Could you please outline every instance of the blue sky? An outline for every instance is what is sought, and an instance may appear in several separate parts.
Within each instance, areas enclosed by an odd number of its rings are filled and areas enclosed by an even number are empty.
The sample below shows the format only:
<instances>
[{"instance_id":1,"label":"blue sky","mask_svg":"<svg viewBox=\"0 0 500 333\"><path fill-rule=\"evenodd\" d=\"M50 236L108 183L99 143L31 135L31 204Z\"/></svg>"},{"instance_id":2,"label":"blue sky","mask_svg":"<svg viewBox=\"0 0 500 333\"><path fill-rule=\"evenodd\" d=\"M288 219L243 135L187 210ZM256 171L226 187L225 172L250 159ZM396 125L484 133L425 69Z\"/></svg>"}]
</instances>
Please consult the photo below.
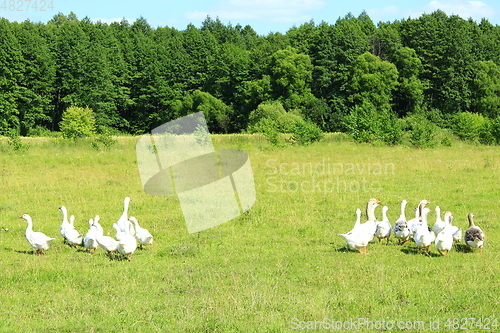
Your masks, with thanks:
<instances>
[{"instance_id":1,"label":"blue sky","mask_svg":"<svg viewBox=\"0 0 500 333\"><path fill-rule=\"evenodd\" d=\"M59 12L66 14L72 11L81 19L87 16L92 19L110 23L125 18L131 22L142 16L154 27L161 26L171 26L183 31L190 22L199 27L208 14L213 18L218 17L224 23L251 25L260 35L266 35L270 32L285 32L291 27L313 20L317 23L324 21L331 23L350 12L356 16L365 9L374 22L385 21L417 16L440 9L449 14L456 14L466 18L471 17L478 21L484 17L494 24L500 25L500 0L406 0L353 0L349 1L313 0L187 0L183 1L139 0L1 0L0 16L13 21L23 21L27 19L36 22L46 22ZM44 1L46 5L52 2L53 10L46 7L44 12L40 10Z\"/></svg>"}]
</instances>

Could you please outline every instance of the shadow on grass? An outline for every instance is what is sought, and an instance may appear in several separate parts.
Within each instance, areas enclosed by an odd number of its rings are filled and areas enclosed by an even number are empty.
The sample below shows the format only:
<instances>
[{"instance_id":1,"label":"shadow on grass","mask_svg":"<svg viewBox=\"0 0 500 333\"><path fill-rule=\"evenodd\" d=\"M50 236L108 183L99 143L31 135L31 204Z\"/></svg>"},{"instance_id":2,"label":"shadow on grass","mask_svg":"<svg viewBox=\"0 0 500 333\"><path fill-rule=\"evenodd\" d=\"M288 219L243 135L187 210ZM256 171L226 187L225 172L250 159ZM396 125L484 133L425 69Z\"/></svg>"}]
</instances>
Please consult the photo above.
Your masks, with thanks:
<instances>
[{"instance_id":1,"label":"shadow on grass","mask_svg":"<svg viewBox=\"0 0 500 333\"><path fill-rule=\"evenodd\" d=\"M133 254L132 256L124 255L115 251L116 252L107 252L106 255L109 259L111 261L131 261L133 257Z\"/></svg>"},{"instance_id":2,"label":"shadow on grass","mask_svg":"<svg viewBox=\"0 0 500 333\"><path fill-rule=\"evenodd\" d=\"M466 245L465 244L461 244L455 243L454 246L454 248L456 252L465 253L471 253L474 251Z\"/></svg>"},{"instance_id":3,"label":"shadow on grass","mask_svg":"<svg viewBox=\"0 0 500 333\"><path fill-rule=\"evenodd\" d=\"M344 247L336 248L335 251L338 252L343 252L341 253L351 252L355 253L356 252L351 250L346 246L342 246Z\"/></svg>"},{"instance_id":4,"label":"shadow on grass","mask_svg":"<svg viewBox=\"0 0 500 333\"><path fill-rule=\"evenodd\" d=\"M78 247L80 248L77 248L76 252L86 253L88 254L92 254L96 253L97 250L94 251L93 249L89 249L82 247Z\"/></svg>"},{"instance_id":5,"label":"shadow on grass","mask_svg":"<svg viewBox=\"0 0 500 333\"><path fill-rule=\"evenodd\" d=\"M43 253L39 254L34 251L36 250L17 250L9 249L7 250L12 250L17 253L31 255L45 255L45 253Z\"/></svg>"},{"instance_id":6,"label":"shadow on grass","mask_svg":"<svg viewBox=\"0 0 500 333\"><path fill-rule=\"evenodd\" d=\"M406 254L413 255L423 255L431 257L440 257L443 256L438 253L430 252L431 251L424 252L426 251L420 251L416 248L403 248L405 249L401 249L400 251Z\"/></svg>"}]
</instances>

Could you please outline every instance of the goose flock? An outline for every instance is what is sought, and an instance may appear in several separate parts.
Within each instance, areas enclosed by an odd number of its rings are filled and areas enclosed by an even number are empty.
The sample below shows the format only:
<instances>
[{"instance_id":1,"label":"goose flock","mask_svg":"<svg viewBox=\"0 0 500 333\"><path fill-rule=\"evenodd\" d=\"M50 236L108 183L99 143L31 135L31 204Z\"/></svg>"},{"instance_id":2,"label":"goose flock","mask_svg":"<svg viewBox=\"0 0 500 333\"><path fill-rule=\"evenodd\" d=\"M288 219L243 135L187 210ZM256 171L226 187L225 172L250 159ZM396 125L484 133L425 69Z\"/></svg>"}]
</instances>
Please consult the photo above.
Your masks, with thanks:
<instances>
[{"instance_id":1,"label":"goose flock","mask_svg":"<svg viewBox=\"0 0 500 333\"><path fill-rule=\"evenodd\" d=\"M89 225L89 229L85 235L81 233L75 228L74 223L75 218L73 214L68 218L68 212L65 206L58 207L62 213L62 222L60 226L60 233L65 243L72 247L81 246L90 251L95 252L99 246L109 254L119 253L124 256L130 261L133 254L138 246L142 248L145 245L149 245L153 244L153 237L147 229L140 227L137 219L132 216L128 216L128 210L131 199L127 196L124 200L123 213L113 227L116 231L115 238L108 236L104 236L103 228L99 222L101 218L97 215L88 221ZM34 253L40 255L49 249L51 243L55 238L50 237L41 232L37 232L33 231L33 224L31 216L27 214L23 214L20 218L24 219L27 223L26 234L26 238L28 242L34 249Z\"/></svg>"},{"instance_id":2,"label":"goose flock","mask_svg":"<svg viewBox=\"0 0 500 333\"><path fill-rule=\"evenodd\" d=\"M444 213L444 220L441 219L441 211L439 206L435 206L436 220L431 229L428 220L428 215L431 211L427 206L431 202L427 200L422 200L415 209L415 216L409 220L406 219L405 210L408 202L402 199L401 206L401 212L399 217L393 225L389 221L387 217L388 206L383 206L382 211L382 220L378 221L375 216L375 208L379 206L381 202L374 198L368 200L366 207L367 222L361 223L361 210L356 208L356 220L352 230L344 234L340 234L345 240L349 249L364 254L368 254L367 247L374 237L378 238L380 243L381 239L386 239L388 244L392 231L399 244L403 244L409 240L413 240L420 253L424 252L429 253L429 248L433 242L437 250L442 255L448 255L454 244L461 241L463 237L468 249L478 248L481 253L484 243L485 235L481 228L474 224L473 213L468 214L469 227L465 232L464 238L462 229L456 226L452 225L453 215L449 210Z\"/></svg>"}]
</instances>

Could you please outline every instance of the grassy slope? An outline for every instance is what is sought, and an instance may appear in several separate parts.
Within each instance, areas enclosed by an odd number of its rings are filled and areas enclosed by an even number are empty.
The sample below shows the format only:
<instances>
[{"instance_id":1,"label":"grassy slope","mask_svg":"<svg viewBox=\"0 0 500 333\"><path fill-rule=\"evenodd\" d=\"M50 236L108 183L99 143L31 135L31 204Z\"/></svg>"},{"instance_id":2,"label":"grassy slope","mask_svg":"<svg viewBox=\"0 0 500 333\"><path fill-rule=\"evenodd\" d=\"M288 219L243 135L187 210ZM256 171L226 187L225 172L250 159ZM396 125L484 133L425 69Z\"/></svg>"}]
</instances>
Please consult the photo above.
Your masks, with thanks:
<instances>
[{"instance_id":1,"label":"grassy slope","mask_svg":"<svg viewBox=\"0 0 500 333\"><path fill-rule=\"evenodd\" d=\"M257 138L242 136L215 136L216 148L239 148L250 154L257 190L257 202L247 214L215 228L196 234L187 234L177 198L151 197L143 192L138 176L135 153L135 138L123 139L108 151L97 151L84 143L75 145L56 140L34 140L26 154L13 153L4 148L0 161L0 226L11 230L0 234L0 300L0 332L38 331L81 332L174 332L289 331L293 326L292 318L307 321L329 318L343 321L360 318L373 320L420 321L440 320L441 332L448 318L495 318L499 311L499 246L500 148L471 146L458 143L454 146L423 150L400 147L374 147L336 141L334 137L308 147L271 148ZM454 224L466 228L466 214L472 211L488 236L483 254L453 250L449 257L440 257L432 246L432 256L416 255L412 242L399 247L392 239L389 245L374 243L369 246L370 256L347 251L343 239L336 234L350 230L354 221L356 208L363 208L369 197L376 197L389 207L389 220L398 218L400 200L408 199L407 215L412 216L412 207L424 198L455 214ZM120 215L124 196L132 197L130 213L155 235L156 243L152 248L136 252L132 261L112 261L100 250L94 255L63 245L59 233L60 217L59 205L65 205L77 218L75 224L82 233L86 231L87 219L99 214L106 231L111 232L111 225ZM17 217L24 213L32 214L35 229L57 238L45 256L33 256L24 237L25 223ZM313 180L306 163L342 163L343 168L314 176L316 181L345 182L355 190L310 191L309 183L302 183L304 191L296 190L299 183ZM363 183L372 185L372 189L355 188ZM283 190L277 188L279 181L285 182ZM293 169L293 162L306 169ZM381 165L395 168L376 170Z\"/></svg>"}]
</instances>

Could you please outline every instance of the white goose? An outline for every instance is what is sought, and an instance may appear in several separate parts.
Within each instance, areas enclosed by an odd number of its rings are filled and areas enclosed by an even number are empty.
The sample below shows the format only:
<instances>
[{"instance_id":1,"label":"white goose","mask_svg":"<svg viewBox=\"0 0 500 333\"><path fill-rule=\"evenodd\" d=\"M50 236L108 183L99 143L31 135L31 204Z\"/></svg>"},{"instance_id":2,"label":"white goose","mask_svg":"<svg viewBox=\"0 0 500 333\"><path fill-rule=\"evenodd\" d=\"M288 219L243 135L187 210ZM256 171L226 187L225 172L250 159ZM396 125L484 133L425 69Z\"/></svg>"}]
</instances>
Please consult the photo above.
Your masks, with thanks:
<instances>
[{"instance_id":1,"label":"white goose","mask_svg":"<svg viewBox=\"0 0 500 333\"><path fill-rule=\"evenodd\" d=\"M394 228L394 232L395 236L400 244L404 243L409 240L408 239L410 235L410 231L408 227L408 224L406 220L405 212L405 208L407 204L407 200L402 200L401 205L401 213L399 218L395 223Z\"/></svg>"},{"instance_id":2,"label":"white goose","mask_svg":"<svg viewBox=\"0 0 500 333\"><path fill-rule=\"evenodd\" d=\"M118 228L121 232L126 232L125 228L129 228L128 214L129 206L131 200L129 196L124 198L123 210L122 214L116 223L116 224Z\"/></svg>"},{"instance_id":3,"label":"white goose","mask_svg":"<svg viewBox=\"0 0 500 333\"><path fill-rule=\"evenodd\" d=\"M96 240L100 247L102 248L109 253L113 253L116 251L119 242L111 237L103 235L103 229L99 222L100 218L97 215L95 219L94 217L94 225L95 225L97 229Z\"/></svg>"},{"instance_id":4,"label":"white goose","mask_svg":"<svg viewBox=\"0 0 500 333\"><path fill-rule=\"evenodd\" d=\"M68 220L68 214L67 210L65 206L60 206L59 208L62 212L63 213L63 217L62 222L60 228L60 233L66 243L66 238L65 233L66 235L66 230L70 228L70 224Z\"/></svg>"},{"instance_id":5,"label":"white goose","mask_svg":"<svg viewBox=\"0 0 500 333\"><path fill-rule=\"evenodd\" d=\"M416 231L413 237L416 244L419 249L422 250L428 251L431 244L435 237L433 233L428 226L427 217L430 209L426 207L422 209L421 219L422 217L422 223L420 227Z\"/></svg>"},{"instance_id":6,"label":"white goose","mask_svg":"<svg viewBox=\"0 0 500 333\"><path fill-rule=\"evenodd\" d=\"M345 239L347 245L350 250L357 251L358 253L367 254L366 247L369 243L367 235L365 234L353 233L352 231L345 234L338 234ZM357 208L356 213L357 217L354 230L358 226L360 225L361 214L361 210Z\"/></svg>"},{"instance_id":7,"label":"white goose","mask_svg":"<svg viewBox=\"0 0 500 333\"><path fill-rule=\"evenodd\" d=\"M457 226L454 226L452 225L453 215L450 211L446 211L448 212L445 212L444 219L450 226L450 232L452 233L454 242L457 243L461 241L463 237L462 235L463 235L462 229Z\"/></svg>"},{"instance_id":8,"label":"white goose","mask_svg":"<svg viewBox=\"0 0 500 333\"><path fill-rule=\"evenodd\" d=\"M425 200L421 200L415 211L415 218L408 221L408 225L410 229L410 236L414 235L417 229L419 229L421 225L423 207L424 209L427 204L430 204L430 201L423 199Z\"/></svg>"},{"instance_id":9,"label":"white goose","mask_svg":"<svg viewBox=\"0 0 500 333\"><path fill-rule=\"evenodd\" d=\"M115 237L117 240L121 240L122 238L125 234L125 232L121 230L117 223L113 223L112 227L115 229L116 233Z\"/></svg>"},{"instance_id":10,"label":"white goose","mask_svg":"<svg viewBox=\"0 0 500 333\"><path fill-rule=\"evenodd\" d=\"M387 214L388 208L387 206L383 206L382 211L382 221L380 221L376 222L376 228L375 235L379 240L383 239L387 239L387 243L388 245L392 229L392 226L388 219Z\"/></svg>"},{"instance_id":11,"label":"white goose","mask_svg":"<svg viewBox=\"0 0 500 333\"><path fill-rule=\"evenodd\" d=\"M441 255L448 255L450 250L453 246L453 235L451 231L450 226L448 221L445 221L445 225L444 227L440 229L436 236L435 243L436 248Z\"/></svg>"},{"instance_id":12,"label":"white goose","mask_svg":"<svg viewBox=\"0 0 500 333\"><path fill-rule=\"evenodd\" d=\"M74 226L74 222L75 218L73 214L72 216L71 214L69 222L69 226L65 231L65 237L69 245L73 247L80 245L82 245L83 240L84 236L77 231Z\"/></svg>"},{"instance_id":13,"label":"white goose","mask_svg":"<svg viewBox=\"0 0 500 333\"><path fill-rule=\"evenodd\" d=\"M469 212L468 216L469 224L469 228L466 230L465 235L465 241L470 250L472 247L477 248L478 248L481 252L483 247L485 235L481 228L475 225L473 220L474 214Z\"/></svg>"},{"instance_id":14,"label":"white goose","mask_svg":"<svg viewBox=\"0 0 500 333\"><path fill-rule=\"evenodd\" d=\"M373 239L376 227L376 222L375 217L374 210L378 205L379 201L375 199L370 199L367 205L367 209L368 221L362 224L358 224L358 219L354 229L349 232L345 234L338 234L344 238L349 249L356 251L363 254L368 254L366 247L371 240ZM360 215L360 211L357 210L356 212L359 217Z\"/></svg>"},{"instance_id":15,"label":"white goose","mask_svg":"<svg viewBox=\"0 0 500 333\"><path fill-rule=\"evenodd\" d=\"M439 206L436 206L435 209L436 217L436 221L433 226L433 231L436 236L437 236L440 231L447 226L447 222L441 219L441 214L440 216L441 211Z\"/></svg>"},{"instance_id":16,"label":"white goose","mask_svg":"<svg viewBox=\"0 0 500 333\"><path fill-rule=\"evenodd\" d=\"M94 223L93 219L90 219L89 222L90 227L83 240L83 244L85 248L89 250L93 250L95 252L98 246L97 239L97 228L94 224Z\"/></svg>"},{"instance_id":17,"label":"white goose","mask_svg":"<svg viewBox=\"0 0 500 333\"><path fill-rule=\"evenodd\" d=\"M351 232L361 225L361 217L362 213L361 209L357 208L359 209L356 209L356 217L357 215L356 219L353 229L352 228Z\"/></svg>"},{"instance_id":18,"label":"white goose","mask_svg":"<svg viewBox=\"0 0 500 333\"><path fill-rule=\"evenodd\" d=\"M125 231L122 237L119 241L119 243L117 249L122 255L128 256L128 260L130 261L132 256L135 251L137 247L137 241L135 237L130 233L130 227L129 225L125 225ZM131 225L131 222L127 219L126 223Z\"/></svg>"},{"instance_id":19,"label":"white goose","mask_svg":"<svg viewBox=\"0 0 500 333\"><path fill-rule=\"evenodd\" d=\"M135 236L141 248L145 245L152 245L153 243L153 237L150 232L146 229L141 227L138 222L138 221L135 217L131 216L130 218L129 216L129 222L130 221L134 224L135 228Z\"/></svg>"},{"instance_id":20,"label":"white goose","mask_svg":"<svg viewBox=\"0 0 500 333\"><path fill-rule=\"evenodd\" d=\"M125 230L120 228L118 223L115 223L111 226L115 229L116 233L115 237L117 240L121 240L121 239L125 234ZM134 226L130 223L128 223L128 230L131 235L135 235L136 232Z\"/></svg>"},{"instance_id":21,"label":"white goose","mask_svg":"<svg viewBox=\"0 0 500 333\"><path fill-rule=\"evenodd\" d=\"M366 211L367 218L368 220L364 223L356 223L354 227L348 234L355 233L366 233L371 234L370 242L373 238L376 230L376 223L377 223L374 211L377 206L381 202L376 199L372 198L367 202Z\"/></svg>"},{"instance_id":22,"label":"white goose","mask_svg":"<svg viewBox=\"0 0 500 333\"><path fill-rule=\"evenodd\" d=\"M55 238L50 237L41 232L34 232L33 229L32 219L30 215L24 214L18 218L23 218L27 222L27 226L25 234L27 240L31 246L36 250L33 252L39 255L44 253L42 252L45 251L50 247L50 241L54 240Z\"/></svg>"}]
</instances>

